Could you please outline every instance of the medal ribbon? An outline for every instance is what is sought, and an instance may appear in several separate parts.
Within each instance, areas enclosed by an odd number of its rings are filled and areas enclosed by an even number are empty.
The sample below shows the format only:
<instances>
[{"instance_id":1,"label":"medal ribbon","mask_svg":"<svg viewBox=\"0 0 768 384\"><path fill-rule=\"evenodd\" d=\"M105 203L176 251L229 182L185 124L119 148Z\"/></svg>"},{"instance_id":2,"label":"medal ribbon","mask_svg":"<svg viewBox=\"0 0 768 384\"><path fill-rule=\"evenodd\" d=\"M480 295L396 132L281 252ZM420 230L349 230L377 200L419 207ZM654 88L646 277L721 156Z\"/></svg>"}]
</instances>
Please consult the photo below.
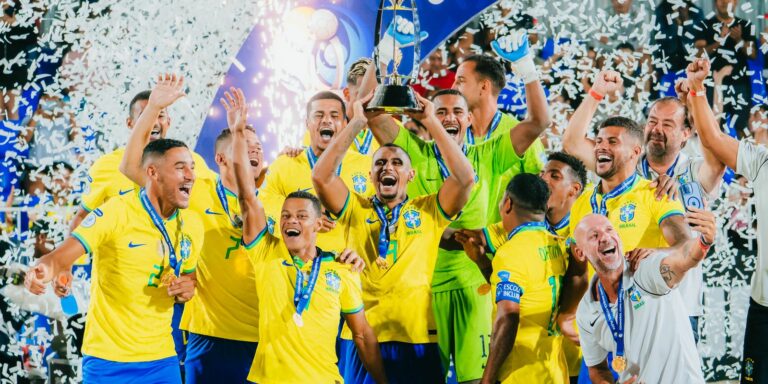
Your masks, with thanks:
<instances>
[{"instance_id":1,"label":"medal ribbon","mask_svg":"<svg viewBox=\"0 0 768 384\"><path fill-rule=\"evenodd\" d=\"M395 229L395 226L399 218L401 209L409 199L407 198L392 209L391 214L392 218L388 221L384 206L384 205L375 195L373 198L373 203L374 209L381 223L378 246L378 254L380 258L385 259L388 251L391 236Z\"/></svg>"},{"instance_id":2,"label":"medal ribbon","mask_svg":"<svg viewBox=\"0 0 768 384\"><path fill-rule=\"evenodd\" d=\"M610 308L610 304L606 293L601 283L598 283L598 290L600 297L600 304L608 326L617 345L616 356L620 357L624 356L624 302L622 285L623 279L619 281L617 305L617 315L615 318Z\"/></svg>"},{"instance_id":3,"label":"medal ribbon","mask_svg":"<svg viewBox=\"0 0 768 384\"><path fill-rule=\"evenodd\" d=\"M441 176L443 180L444 180L450 176L450 172L444 161L441 153L437 145L433 142L432 146ZM462 144L462 151L466 158L467 150L466 144Z\"/></svg>"},{"instance_id":4,"label":"medal ribbon","mask_svg":"<svg viewBox=\"0 0 768 384\"><path fill-rule=\"evenodd\" d=\"M651 170L650 165L647 159L647 156L644 156L641 162L641 166L644 179L651 179ZM669 177L673 177L677 165L680 158L680 154L679 153L673 164L667 169L666 173Z\"/></svg>"},{"instance_id":5,"label":"medal ribbon","mask_svg":"<svg viewBox=\"0 0 768 384\"><path fill-rule=\"evenodd\" d=\"M496 130L500 122L502 116L501 112L497 110L491 123L490 128L486 135L485 140L487 140L491 137L492 133ZM470 125L467 129L466 136L466 140L470 145L474 145L475 141L474 136L472 132L472 126Z\"/></svg>"},{"instance_id":6,"label":"medal ribbon","mask_svg":"<svg viewBox=\"0 0 768 384\"><path fill-rule=\"evenodd\" d=\"M162 218L152 205L146 192L145 188L141 188L139 193L141 202L144 209L147 212L156 228L161 234L169 250L169 263L175 274L178 277L180 273L181 263L179 263L176 257L175 249L166 229Z\"/></svg>"},{"instance_id":7,"label":"medal ribbon","mask_svg":"<svg viewBox=\"0 0 768 384\"><path fill-rule=\"evenodd\" d=\"M219 200L226 214L234 228L240 228L232 217L230 213L228 203L224 186L220 178L216 184L216 192Z\"/></svg>"},{"instance_id":8,"label":"medal ribbon","mask_svg":"<svg viewBox=\"0 0 768 384\"><path fill-rule=\"evenodd\" d=\"M359 153L365 155L369 152L373 137L373 135L370 129L366 129L361 132L364 136L362 143L360 141L360 135L357 135L354 139L354 143Z\"/></svg>"},{"instance_id":9,"label":"medal ribbon","mask_svg":"<svg viewBox=\"0 0 768 384\"><path fill-rule=\"evenodd\" d=\"M516 227L508 234L507 239L508 241L518 233L522 231L533 230L540 229L549 230L549 225L545 222L526 222Z\"/></svg>"},{"instance_id":10,"label":"medal ribbon","mask_svg":"<svg viewBox=\"0 0 768 384\"><path fill-rule=\"evenodd\" d=\"M297 265L296 260L294 260L294 266L297 272L294 299L294 303L296 308L296 312L300 317L305 309L306 310L317 281L319 274L322 261L322 255L319 251L317 255L312 261L311 271L306 286L304 286L304 274Z\"/></svg>"},{"instance_id":11,"label":"medal ribbon","mask_svg":"<svg viewBox=\"0 0 768 384\"><path fill-rule=\"evenodd\" d=\"M308 160L311 169L314 169L314 167L318 159L318 158L311 149L310 147L309 147L305 149L305 150ZM341 169L341 164L340 164L336 171L336 175L340 177Z\"/></svg>"},{"instance_id":12,"label":"medal ribbon","mask_svg":"<svg viewBox=\"0 0 768 384\"><path fill-rule=\"evenodd\" d=\"M555 233L559 230L569 225L570 223L570 212L557 223L553 225L549 224L549 222L547 222L547 224L550 230L551 231Z\"/></svg>"},{"instance_id":13,"label":"medal ribbon","mask_svg":"<svg viewBox=\"0 0 768 384\"><path fill-rule=\"evenodd\" d=\"M632 176L627 179L611 191L604 195L599 206L596 201L597 194L600 184L595 187L590 200L591 205L593 213L602 215L607 216L607 210L606 205L608 200L620 195L629 189L635 182L637 178L637 174L632 174Z\"/></svg>"}]
</instances>

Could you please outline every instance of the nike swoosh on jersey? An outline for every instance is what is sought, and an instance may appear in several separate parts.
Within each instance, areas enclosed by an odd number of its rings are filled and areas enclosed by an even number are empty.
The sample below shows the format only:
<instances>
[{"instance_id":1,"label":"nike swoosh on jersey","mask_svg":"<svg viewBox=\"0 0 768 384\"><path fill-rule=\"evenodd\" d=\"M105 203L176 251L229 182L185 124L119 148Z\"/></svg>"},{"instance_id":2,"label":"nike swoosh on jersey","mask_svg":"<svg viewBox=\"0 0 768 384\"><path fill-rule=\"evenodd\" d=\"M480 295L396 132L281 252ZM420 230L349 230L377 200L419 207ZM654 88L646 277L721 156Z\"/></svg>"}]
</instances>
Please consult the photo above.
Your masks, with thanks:
<instances>
[{"instance_id":1,"label":"nike swoosh on jersey","mask_svg":"<svg viewBox=\"0 0 768 384\"><path fill-rule=\"evenodd\" d=\"M298 189L299 192L307 192L311 190L312 189L311 187L309 188Z\"/></svg>"},{"instance_id":2,"label":"nike swoosh on jersey","mask_svg":"<svg viewBox=\"0 0 768 384\"><path fill-rule=\"evenodd\" d=\"M590 322L590 327L594 327L595 323L600 319L600 316L599 316L594 319L594 320Z\"/></svg>"},{"instance_id":3,"label":"nike swoosh on jersey","mask_svg":"<svg viewBox=\"0 0 768 384\"><path fill-rule=\"evenodd\" d=\"M378 219L373 219L373 220L369 218L367 220L366 218L366 223L371 224L378 222Z\"/></svg>"},{"instance_id":4,"label":"nike swoosh on jersey","mask_svg":"<svg viewBox=\"0 0 768 384\"><path fill-rule=\"evenodd\" d=\"M209 215L223 215L222 213L214 212L209 208L205 210L205 213Z\"/></svg>"},{"instance_id":5,"label":"nike swoosh on jersey","mask_svg":"<svg viewBox=\"0 0 768 384\"><path fill-rule=\"evenodd\" d=\"M133 188L128 190L122 191L124 190L119 190L119 195L121 196L126 194L129 193L134 190Z\"/></svg>"},{"instance_id":6,"label":"nike swoosh on jersey","mask_svg":"<svg viewBox=\"0 0 768 384\"><path fill-rule=\"evenodd\" d=\"M147 244L139 243L133 243L131 240L128 245L129 248L133 248L140 247L145 245Z\"/></svg>"}]
</instances>

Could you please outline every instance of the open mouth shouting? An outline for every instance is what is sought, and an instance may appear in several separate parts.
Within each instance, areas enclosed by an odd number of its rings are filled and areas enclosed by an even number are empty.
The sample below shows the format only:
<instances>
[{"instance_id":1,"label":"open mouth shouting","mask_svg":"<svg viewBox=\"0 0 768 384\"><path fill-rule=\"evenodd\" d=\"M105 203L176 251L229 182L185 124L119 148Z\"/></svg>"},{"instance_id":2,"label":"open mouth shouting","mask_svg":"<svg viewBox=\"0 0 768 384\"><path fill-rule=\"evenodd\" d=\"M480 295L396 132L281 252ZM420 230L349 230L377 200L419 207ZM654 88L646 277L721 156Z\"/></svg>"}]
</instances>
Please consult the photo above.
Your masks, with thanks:
<instances>
[{"instance_id":1,"label":"open mouth shouting","mask_svg":"<svg viewBox=\"0 0 768 384\"><path fill-rule=\"evenodd\" d=\"M283 237L286 238L295 238L300 236L301 235L301 231L299 229L295 228L285 228L283 231Z\"/></svg>"},{"instance_id":2,"label":"open mouth shouting","mask_svg":"<svg viewBox=\"0 0 768 384\"><path fill-rule=\"evenodd\" d=\"M455 137L459 134L460 130L460 126L457 124L446 124L448 125L444 125L444 127L446 131L450 136Z\"/></svg>"},{"instance_id":3,"label":"open mouth shouting","mask_svg":"<svg viewBox=\"0 0 768 384\"><path fill-rule=\"evenodd\" d=\"M182 197L186 200L190 199L191 190L193 183L189 182L188 183L184 183L179 187L179 191Z\"/></svg>"},{"instance_id":4,"label":"open mouth shouting","mask_svg":"<svg viewBox=\"0 0 768 384\"><path fill-rule=\"evenodd\" d=\"M328 128L320 128L319 132L321 140L322 140L326 142L330 142L335 133L334 129Z\"/></svg>"}]
</instances>

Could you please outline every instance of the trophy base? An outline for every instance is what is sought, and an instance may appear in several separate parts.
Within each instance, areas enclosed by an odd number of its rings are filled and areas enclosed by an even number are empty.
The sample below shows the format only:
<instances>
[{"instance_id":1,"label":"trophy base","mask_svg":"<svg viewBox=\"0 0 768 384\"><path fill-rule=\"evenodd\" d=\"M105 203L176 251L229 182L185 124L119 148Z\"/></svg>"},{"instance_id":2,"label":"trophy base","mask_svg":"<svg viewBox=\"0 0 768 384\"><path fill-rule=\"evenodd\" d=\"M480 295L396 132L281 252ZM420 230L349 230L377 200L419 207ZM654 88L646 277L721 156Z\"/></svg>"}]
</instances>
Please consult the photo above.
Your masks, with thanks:
<instances>
[{"instance_id":1,"label":"trophy base","mask_svg":"<svg viewBox=\"0 0 768 384\"><path fill-rule=\"evenodd\" d=\"M416 112L423 111L416 98L415 93L411 87L406 85L391 85L380 85L375 89L373 97L366 107L366 111L376 111L394 114L400 114L408 112Z\"/></svg>"}]
</instances>

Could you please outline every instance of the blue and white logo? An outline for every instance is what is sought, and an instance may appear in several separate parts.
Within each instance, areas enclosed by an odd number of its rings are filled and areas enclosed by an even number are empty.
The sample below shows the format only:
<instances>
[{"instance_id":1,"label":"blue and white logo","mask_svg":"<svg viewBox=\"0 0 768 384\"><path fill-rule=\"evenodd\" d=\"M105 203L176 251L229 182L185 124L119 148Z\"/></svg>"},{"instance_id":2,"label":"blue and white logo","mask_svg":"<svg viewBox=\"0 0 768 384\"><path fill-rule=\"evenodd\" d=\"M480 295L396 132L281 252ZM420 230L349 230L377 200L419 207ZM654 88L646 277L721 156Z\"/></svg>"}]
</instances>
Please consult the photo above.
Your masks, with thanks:
<instances>
[{"instance_id":1,"label":"blue and white logo","mask_svg":"<svg viewBox=\"0 0 768 384\"><path fill-rule=\"evenodd\" d=\"M353 183L353 187L356 193L362 194L366 192L367 188L367 178L361 173L357 173L353 175L352 179Z\"/></svg>"},{"instance_id":2,"label":"blue and white logo","mask_svg":"<svg viewBox=\"0 0 768 384\"><path fill-rule=\"evenodd\" d=\"M189 238L185 236L181 239L180 246L180 253L182 260L186 260L190 257L191 251L191 242Z\"/></svg>"},{"instance_id":3,"label":"blue and white logo","mask_svg":"<svg viewBox=\"0 0 768 384\"><path fill-rule=\"evenodd\" d=\"M89 228L93 226L95 224L97 216L95 212L90 212L86 217L81 223L80 226L84 228Z\"/></svg>"},{"instance_id":4,"label":"blue and white logo","mask_svg":"<svg viewBox=\"0 0 768 384\"><path fill-rule=\"evenodd\" d=\"M272 217L268 217L267 220L267 229L270 234L274 234L275 222L275 221Z\"/></svg>"},{"instance_id":5,"label":"blue and white logo","mask_svg":"<svg viewBox=\"0 0 768 384\"><path fill-rule=\"evenodd\" d=\"M635 211L636 205L633 203L627 203L621 207L620 210L620 220L623 222L629 222L633 220L635 216Z\"/></svg>"},{"instance_id":6,"label":"blue and white logo","mask_svg":"<svg viewBox=\"0 0 768 384\"><path fill-rule=\"evenodd\" d=\"M420 214L416 209L411 209L407 211L403 214L404 221L407 227L413 229L418 228L421 224Z\"/></svg>"},{"instance_id":7,"label":"blue and white logo","mask_svg":"<svg viewBox=\"0 0 768 384\"><path fill-rule=\"evenodd\" d=\"M501 281L508 281L510 277L510 273L507 271L503 271L503 270L499 272L498 272L497 276L498 275Z\"/></svg>"},{"instance_id":8,"label":"blue and white logo","mask_svg":"<svg viewBox=\"0 0 768 384\"><path fill-rule=\"evenodd\" d=\"M327 284L329 289L335 292L339 292L340 290L340 283L341 285L340 276L334 271L327 271L325 275Z\"/></svg>"}]
</instances>

